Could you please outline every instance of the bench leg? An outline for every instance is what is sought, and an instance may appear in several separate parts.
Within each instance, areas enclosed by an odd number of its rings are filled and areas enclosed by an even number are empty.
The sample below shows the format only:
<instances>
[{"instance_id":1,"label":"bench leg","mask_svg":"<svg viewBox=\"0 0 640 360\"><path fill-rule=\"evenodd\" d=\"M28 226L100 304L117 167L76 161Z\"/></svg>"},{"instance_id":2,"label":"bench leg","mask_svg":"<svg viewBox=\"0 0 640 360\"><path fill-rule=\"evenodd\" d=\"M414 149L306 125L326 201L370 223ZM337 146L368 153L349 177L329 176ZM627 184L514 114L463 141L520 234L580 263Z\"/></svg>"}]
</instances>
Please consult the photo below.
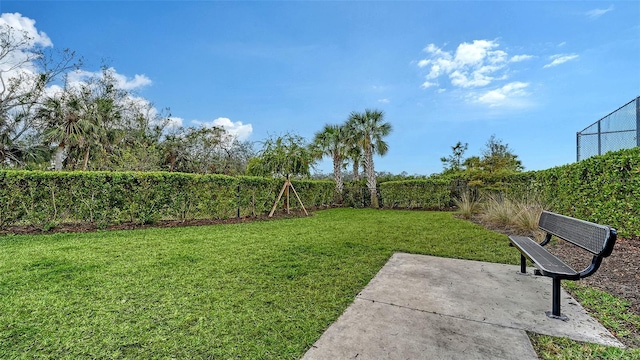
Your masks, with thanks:
<instances>
[{"instance_id":1,"label":"bench leg","mask_svg":"<svg viewBox=\"0 0 640 360\"><path fill-rule=\"evenodd\" d=\"M521 254L521 273L526 273L526 260L527 260L524 255Z\"/></svg>"},{"instance_id":2,"label":"bench leg","mask_svg":"<svg viewBox=\"0 0 640 360\"><path fill-rule=\"evenodd\" d=\"M568 321L568 317L561 315L561 288L560 284L561 280L553 277L552 300L552 312L546 312L547 316L551 318L558 319L565 321Z\"/></svg>"}]
</instances>

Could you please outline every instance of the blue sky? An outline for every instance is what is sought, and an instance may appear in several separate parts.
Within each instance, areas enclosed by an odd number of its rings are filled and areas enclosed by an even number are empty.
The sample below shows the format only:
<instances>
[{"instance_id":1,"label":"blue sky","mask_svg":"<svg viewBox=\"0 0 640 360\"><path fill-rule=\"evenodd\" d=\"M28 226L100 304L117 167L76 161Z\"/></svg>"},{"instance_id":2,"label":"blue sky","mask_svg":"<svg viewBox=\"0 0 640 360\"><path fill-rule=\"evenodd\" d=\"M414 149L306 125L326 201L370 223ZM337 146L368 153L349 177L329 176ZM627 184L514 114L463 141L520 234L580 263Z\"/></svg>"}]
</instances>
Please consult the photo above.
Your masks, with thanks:
<instances>
[{"instance_id":1,"label":"blue sky","mask_svg":"<svg viewBox=\"0 0 640 360\"><path fill-rule=\"evenodd\" d=\"M395 173L428 174L442 171L441 157L451 154L451 147L458 141L470 144L466 156L478 155L492 134L513 148L527 170L539 170L576 161L576 132L640 95L640 1L599 2L431 1L224 2L212 1L0 1L2 19L32 28L55 49L70 48L85 58L87 71L97 71L104 61L120 75L123 85L161 108L169 107L175 120L185 125L220 124L251 141L261 141L268 136L293 132L310 139L325 123L341 124L351 112L368 108L382 110L393 127L387 156L375 158L376 170ZM320 171L331 172L328 160L318 166Z\"/></svg>"}]
</instances>

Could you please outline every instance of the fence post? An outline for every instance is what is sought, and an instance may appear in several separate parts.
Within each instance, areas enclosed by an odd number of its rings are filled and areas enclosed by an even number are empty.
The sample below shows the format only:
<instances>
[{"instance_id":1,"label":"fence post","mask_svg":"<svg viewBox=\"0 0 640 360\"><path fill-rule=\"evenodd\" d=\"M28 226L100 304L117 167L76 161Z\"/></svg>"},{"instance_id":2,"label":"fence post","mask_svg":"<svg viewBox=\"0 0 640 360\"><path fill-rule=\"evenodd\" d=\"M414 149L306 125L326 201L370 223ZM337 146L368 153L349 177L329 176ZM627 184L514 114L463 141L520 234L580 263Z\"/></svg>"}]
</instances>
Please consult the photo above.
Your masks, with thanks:
<instances>
[{"instance_id":1,"label":"fence post","mask_svg":"<svg viewBox=\"0 0 640 360\"><path fill-rule=\"evenodd\" d=\"M640 96L636 98L636 143L639 148L640 146Z\"/></svg>"},{"instance_id":2,"label":"fence post","mask_svg":"<svg viewBox=\"0 0 640 360\"><path fill-rule=\"evenodd\" d=\"M580 160L580 132L577 132L576 135L576 162L579 162Z\"/></svg>"},{"instance_id":3,"label":"fence post","mask_svg":"<svg viewBox=\"0 0 640 360\"><path fill-rule=\"evenodd\" d=\"M236 194L237 213L237 218L240 218L241 214L241 203L240 199L241 191L241 186L238 182Z\"/></svg>"}]
</instances>

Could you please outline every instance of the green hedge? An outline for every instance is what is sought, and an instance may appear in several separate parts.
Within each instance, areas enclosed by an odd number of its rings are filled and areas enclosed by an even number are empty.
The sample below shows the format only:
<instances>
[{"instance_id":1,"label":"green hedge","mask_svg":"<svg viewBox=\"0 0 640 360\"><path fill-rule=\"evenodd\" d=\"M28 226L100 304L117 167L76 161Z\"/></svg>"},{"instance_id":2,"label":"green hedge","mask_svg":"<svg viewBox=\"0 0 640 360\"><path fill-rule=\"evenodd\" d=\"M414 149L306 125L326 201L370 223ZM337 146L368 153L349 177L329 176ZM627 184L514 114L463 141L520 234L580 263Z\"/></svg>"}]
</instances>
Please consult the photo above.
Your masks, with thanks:
<instances>
[{"instance_id":1,"label":"green hedge","mask_svg":"<svg viewBox=\"0 0 640 360\"><path fill-rule=\"evenodd\" d=\"M46 229L61 223L72 222L84 222L96 224L100 227L123 222L152 223L161 219L181 220L200 219L222 219L240 216L255 216L269 212L284 182L280 179L270 179L250 177L232 177L220 175L204 175L158 172L53 172L37 171L6 171L0 171L0 227L15 225L31 225ZM334 184L329 181L292 181L306 207L312 208L331 204L334 194ZM297 201L291 201L291 209L299 208Z\"/></svg>"},{"instance_id":2,"label":"green hedge","mask_svg":"<svg viewBox=\"0 0 640 360\"><path fill-rule=\"evenodd\" d=\"M386 208L425 209L445 209L452 206L452 180L445 178L439 179L426 179L399 181L391 181L380 184L380 193L382 201L382 205Z\"/></svg>"},{"instance_id":3,"label":"green hedge","mask_svg":"<svg viewBox=\"0 0 640 360\"><path fill-rule=\"evenodd\" d=\"M545 203L553 210L563 214L598 223L608 224L618 229L620 235L624 237L640 235L640 148L634 148L606 154L589 158L577 163L535 172L534 177L528 184L531 191L541 194Z\"/></svg>"},{"instance_id":4,"label":"green hedge","mask_svg":"<svg viewBox=\"0 0 640 360\"><path fill-rule=\"evenodd\" d=\"M471 190L482 193L498 193L519 199L535 197L542 201L550 210L570 216L615 227L622 237L640 236L640 148L632 148L586 159L580 162L544 170L518 173L498 173L464 172L447 176L438 175L425 180L397 181L382 183L380 187L382 202L387 208L445 208L463 191Z\"/></svg>"},{"instance_id":5,"label":"green hedge","mask_svg":"<svg viewBox=\"0 0 640 360\"><path fill-rule=\"evenodd\" d=\"M536 197L550 210L566 215L615 227L622 237L636 236L640 235L640 148L632 148L589 158L579 162L544 170L502 175L475 182L484 191L490 190L502 192L516 198ZM467 178L466 184L473 184Z\"/></svg>"},{"instance_id":6,"label":"green hedge","mask_svg":"<svg viewBox=\"0 0 640 360\"><path fill-rule=\"evenodd\" d=\"M218 219L261 215L269 212L284 183L282 179L156 172L60 172L2 170L0 174L0 227L15 225L33 225L44 229L66 222L88 222L102 227L123 222L150 223L163 219L187 220L194 219ZM572 164L541 171L490 174L462 173L457 176L436 176L427 179L383 182L379 188L380 203L387 208L447 209L460 191L470 189L505 193L515 197L536 195L552 210L570 216L616 227L622 237L640 235L640 147L594 157ZM335 184L331 181L293 180L293 184L307 209L333 204ZM357 183L346 185L343 197L345 206L366 207L369 201L368 191ZM290 204L293 209L301 208L292 193Z\"/></svg>"}]
</instances>

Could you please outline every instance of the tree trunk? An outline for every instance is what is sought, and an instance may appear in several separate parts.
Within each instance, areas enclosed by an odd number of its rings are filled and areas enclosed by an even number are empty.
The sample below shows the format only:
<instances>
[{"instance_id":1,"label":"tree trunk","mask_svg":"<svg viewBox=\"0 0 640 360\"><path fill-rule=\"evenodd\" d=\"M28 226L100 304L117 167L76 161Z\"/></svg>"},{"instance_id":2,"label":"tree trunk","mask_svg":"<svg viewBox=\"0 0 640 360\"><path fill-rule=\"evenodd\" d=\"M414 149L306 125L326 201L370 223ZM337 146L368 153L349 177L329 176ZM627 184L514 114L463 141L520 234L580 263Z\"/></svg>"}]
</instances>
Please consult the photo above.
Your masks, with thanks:
<instances>
[{"instance_id":1,"label":"tree trunk","mask_svg":"<svg viewBox=\"0 0 640 360\"><path fill-rule=\"evenodd\" d=\"M83 171L86 171L87 169L89 157L90 148L88 145L84 155L83 164Z\"/></svg>"},{"instance_id":2,"label":"tree trunk","mask_svg":"<svg viewBox=\"0 0 640 360\"><path fill-rule=\"evenodd\" d=\"M365 149L365 154L364 161L365 169L367 180L367 186L369 190L370 194L371 206L373 208L379 208L379 205L377 196L376 181L374 169L373 156L373 150L370 146Z\"/></svg>"},{"instance_id":3,"label":"tree trunk","mask_svg":"<svg viewBox=\"0 0 640 360\"><path fill-rule=\"evenodd\" d=\"M65 150L66 146L64 142L61 142L58 146L55 153L54 158L54 170L57 171L61 171L63 167L63 163L65 159Z\"/></svg>"},{"instance_id":4,"label":"tree trunk","mask_svg":"<svg viewBox=\"0 0 640 360\"><path fill-rule=\"evenodd\" d=\"M336 184L336 193L337 197L336 199L338 204L342 204L342 197L344 186L342 178L341 170L342 160L340 156L335 156L334 154L333 161L333 166L334 176Z\"/></svg>"},{"instance_id":5,"label":"tree trunk","mask_svg":"<svg viewBox=\"0 0 640 360\"><path fill-rule=\"evenodd\" d=\"M170 158L169 165L169 172L173 172L175 167L175 165L177 160L175 156L171 156Z\"/></svg>"},{"instance_id":6,"label":"tree trunk","mask_svg":"<svg viewBox=\"0 0 640 360\"><path fill-rule=\"evenodd\" d=\"M360 175L359 170L360 164L358 160L354 158L353 161L353 173L354 181L359 181L360 179Z\"/></svg>"}]
</instances>

